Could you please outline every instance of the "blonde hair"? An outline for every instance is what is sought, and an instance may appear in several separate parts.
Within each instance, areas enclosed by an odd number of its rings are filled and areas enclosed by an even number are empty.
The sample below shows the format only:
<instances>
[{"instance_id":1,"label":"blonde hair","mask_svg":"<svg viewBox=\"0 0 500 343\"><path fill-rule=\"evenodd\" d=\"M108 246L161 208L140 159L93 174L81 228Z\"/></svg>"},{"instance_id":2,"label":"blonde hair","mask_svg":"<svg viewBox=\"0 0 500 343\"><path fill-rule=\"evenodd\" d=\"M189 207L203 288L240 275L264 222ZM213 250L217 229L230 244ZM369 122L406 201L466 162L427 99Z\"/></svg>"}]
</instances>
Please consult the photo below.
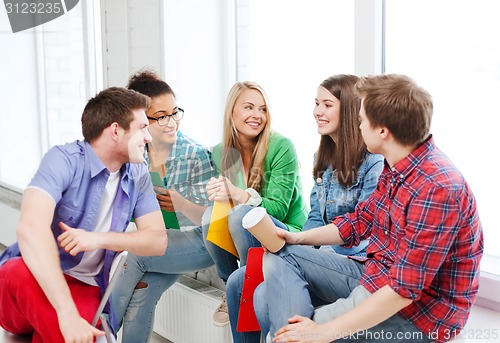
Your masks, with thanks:
<instances>
[{"instance_id":1,"label":"blonde hair","mask_svg":"<svg viewBox=\"0 0 500 343\"><path fill-rule=\"evenodd\" d=\"M267 118L265 126L262 132L258 135L257 140L253 148L249 173L248 186L259 192L265 188L264 169L264 162L268 147L271 130L271 120L269 108L269 102L265 93L261 86L254 82L248 81L235 83L229 92L226 101L224 116L223 141L223 149L221 165L221 173L234 182L236 178L235 170L231 167L237 163L242 152L242 147L238 138L238 133L234 124L233 117L233 113L234 107L238 98L245 90L250 89L256 90L263 96L267 111Z\"/></svg>"}]
</instances>

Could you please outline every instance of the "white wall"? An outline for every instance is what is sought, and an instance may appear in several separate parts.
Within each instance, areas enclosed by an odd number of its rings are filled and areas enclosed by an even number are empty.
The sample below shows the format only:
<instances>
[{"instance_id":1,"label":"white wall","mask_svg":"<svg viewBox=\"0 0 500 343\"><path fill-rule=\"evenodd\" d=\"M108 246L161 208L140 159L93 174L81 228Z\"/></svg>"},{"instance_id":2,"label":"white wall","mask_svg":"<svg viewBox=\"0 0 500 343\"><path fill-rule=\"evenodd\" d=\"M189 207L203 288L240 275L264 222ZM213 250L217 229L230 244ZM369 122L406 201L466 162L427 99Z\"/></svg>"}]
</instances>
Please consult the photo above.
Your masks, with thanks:
<instances>
[{"instance_id":1,"label":"white wall","mask_svg":"<svg viewBox=\"0 0 500 343\"><path fill-rule=\"evenodd\" d=\"M220 0L186 0L182 1L170 0L103 0L101 4L103 35L102 33L103 50L104 87L113 86L125 86L130 75L144 68L153 69L171 86L176 94L178 106L184 109L186 114L182 122L181 131L208 146L212 146L219 142L222 133L221 126L225 95L235 80L235 68L227 68L228 64L234 63L234 36L228 33L233 32L234 16L232 1Z\"/></svg>"},{"instance_id":2,"label":"white wall","mask_svg":"<svg viewBox=\"0 0 500 343\"><path fill-rule=\"evenodd\" d=\"M0 217L1 221L0 232L0 244L7 246L17 241L15 232L20 213L19 209L16 209L0 201Z\"/></svg>"},{"instance_id":3,"label":"white wall","mask_svg":"<svg viewBox=\"0 0 500 343\"><path fill-rule=\"evenodd\" d=\"M129 76L134 72L144 67L148 67L162 74L162 64L161 59L163 48L161 31L162 15L161 6L162 2L158 0L103 0L101 4L103 59L104 87L117 86L125 87Z\"/></svg>"},{"instance_id":4,"label":"white wall","mask_svg":"<svg viewBox=\"0 0 500 343\"><path fill-rule=\"evenodd\" d=\"M225 98L229 89L236 80L235 71L235 52L234 29L234 6L233 1L223 0L164 0L164 20L165 33L164 41L165 49L164 58L164 79L174 90L177 96L177 103L186 113L180 127L181 131L208 146L212 146L218 143L222 136L222 117L224 108Z\"/></svg>"}]
</instances>

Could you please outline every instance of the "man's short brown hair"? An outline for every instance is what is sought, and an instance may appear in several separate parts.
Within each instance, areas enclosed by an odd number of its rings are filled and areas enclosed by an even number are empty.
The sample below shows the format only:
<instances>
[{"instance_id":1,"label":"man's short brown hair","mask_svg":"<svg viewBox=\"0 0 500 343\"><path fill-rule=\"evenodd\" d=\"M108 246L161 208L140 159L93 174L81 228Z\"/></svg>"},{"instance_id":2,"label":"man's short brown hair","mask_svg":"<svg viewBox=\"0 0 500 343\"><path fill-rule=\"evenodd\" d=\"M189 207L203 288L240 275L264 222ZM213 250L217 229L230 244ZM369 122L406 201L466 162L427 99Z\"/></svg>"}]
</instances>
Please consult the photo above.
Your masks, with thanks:
<instances>
[{"instance_id":1,"label":"man's short brown hair","mask_svg":"<svg viewBox=\"0 0 500 343\"><path fill-rule=\"evenodd\" d=\"M417 145L421 143L428 137L430 129L433 110L433 104L431 95L425 90L417 85L412 79L404 75L392 74L383 75L363 77L358 81L355 87L360 97L364 99L363 104L366 116L370 122L372 127L387 127L397 142L409 146Z\"/></svg>"},{"instance_id":2,"label":"man's short brown hair","mask_svg":"<svg viewBox=\"0 0 500 343\"><path fill-rule=\"evenodd\" d=\"M95 97L90 99L84 109L81 120L82 122L82 132L86 141L91 142L97 138L102 134L103 130L114 122L118 123L123 129L128 130L130 127L130 123L133 119L133 111L140 109L148 110L150 103L150 98L138 92L118 87L111 87L100 92Z\"/></svg>"}]
</instances>

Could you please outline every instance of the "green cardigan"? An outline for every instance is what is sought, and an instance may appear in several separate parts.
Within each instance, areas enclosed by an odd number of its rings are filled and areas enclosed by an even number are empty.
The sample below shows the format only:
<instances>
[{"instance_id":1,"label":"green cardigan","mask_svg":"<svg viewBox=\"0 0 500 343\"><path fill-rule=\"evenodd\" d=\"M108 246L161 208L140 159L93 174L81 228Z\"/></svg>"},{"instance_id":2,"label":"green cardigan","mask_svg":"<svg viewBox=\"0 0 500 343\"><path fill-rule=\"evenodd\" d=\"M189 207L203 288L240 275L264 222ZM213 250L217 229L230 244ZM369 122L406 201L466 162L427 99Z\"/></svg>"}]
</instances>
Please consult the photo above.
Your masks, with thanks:
<instances>
[{"instance_id":1,"label":"green cardigan","mask_svg":"<svg viewBox=\"0 0 500 343\"><path fill-rule=\"evenodd\" d=\"M308 210L303 198L302 189L302 185L297 155L293 143L289 139L272 131L269 141L268 151L265 158L264 165L265 187L259 191L262 198L261 206L265 208L269 214L283 223L288 227L290 231L300 231L307 218ZM218 171L220 173L223 148L221 142L213 148L212 157ZM242 163L240 156L239 163L235 166L237 174L237 180L232 182L237 186L242 189L248 188L241 172Z\"/></svg>"}]
</instances>

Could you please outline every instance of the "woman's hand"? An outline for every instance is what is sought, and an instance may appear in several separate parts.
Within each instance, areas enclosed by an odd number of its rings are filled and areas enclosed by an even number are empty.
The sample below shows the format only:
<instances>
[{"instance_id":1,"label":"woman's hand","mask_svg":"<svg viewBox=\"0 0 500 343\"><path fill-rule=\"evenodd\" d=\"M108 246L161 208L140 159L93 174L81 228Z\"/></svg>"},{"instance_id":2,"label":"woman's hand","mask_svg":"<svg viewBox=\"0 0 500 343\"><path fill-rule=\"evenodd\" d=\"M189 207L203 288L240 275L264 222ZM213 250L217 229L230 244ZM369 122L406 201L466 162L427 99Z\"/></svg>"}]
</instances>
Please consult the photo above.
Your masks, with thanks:
<instances>
[{"instance_id":1,"label":"woman's hand","mask_svg":"<svg viewBox=\"0 0 500 343\"><path fill-rule=\"evenodd\" d=\"M206 191L209 197L209 200L213 201L213 198L216 197L217 193L220 189L220 180L219 182L220 177L218 178L211 177L206 186Z\"/></svg>"},{"instance_id":2,"label":"woman's hand","mask_svg":"<svg viewBox=\"0 0 500 343\"><path fill-rule=\"evenodd\" d=\"M228 178L220 175L217 179L211 178L207 184L207 193L209 196L209 200L214 201L233 201L234 205L239 204L243 204L247 202L250 197L249 193L235 186Z\"/></svg>"},{"instance_id":3,"label":"woman's hand","mask_svg":"<svg viewBox=\"0 0 500 343\"><path fill-rule=\"evenodd\" d=\"M177 211L182 212L180 208L181 203L183 198L179 194L176 190L168 190L162 187L154 187L154 188L156 195L158 201L161 208L162 209L169 212L175 212L177 206Z\"/></svg>"}]
</instances>

